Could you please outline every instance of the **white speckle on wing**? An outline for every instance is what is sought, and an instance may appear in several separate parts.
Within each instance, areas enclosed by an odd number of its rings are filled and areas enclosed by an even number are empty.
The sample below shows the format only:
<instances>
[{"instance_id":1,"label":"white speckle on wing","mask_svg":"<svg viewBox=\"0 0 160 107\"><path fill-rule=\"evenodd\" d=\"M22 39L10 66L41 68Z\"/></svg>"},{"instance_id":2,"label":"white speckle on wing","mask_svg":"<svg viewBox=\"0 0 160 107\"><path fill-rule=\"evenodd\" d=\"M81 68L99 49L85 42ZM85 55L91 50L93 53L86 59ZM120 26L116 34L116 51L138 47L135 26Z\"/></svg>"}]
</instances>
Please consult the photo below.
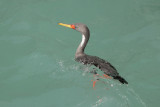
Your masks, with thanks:
<instances>
[{"instance_id":1,"label":"white speckle on wing","mask_svg":"<svg viewBox=\"0 0 160 107\"><path fill-rule=\"evenodd\" d=\"M82 35L82 40L80 46L81 44L81 48L82 47L85 41L85 37L86 36Z\"/></svg>"}]
</instances>

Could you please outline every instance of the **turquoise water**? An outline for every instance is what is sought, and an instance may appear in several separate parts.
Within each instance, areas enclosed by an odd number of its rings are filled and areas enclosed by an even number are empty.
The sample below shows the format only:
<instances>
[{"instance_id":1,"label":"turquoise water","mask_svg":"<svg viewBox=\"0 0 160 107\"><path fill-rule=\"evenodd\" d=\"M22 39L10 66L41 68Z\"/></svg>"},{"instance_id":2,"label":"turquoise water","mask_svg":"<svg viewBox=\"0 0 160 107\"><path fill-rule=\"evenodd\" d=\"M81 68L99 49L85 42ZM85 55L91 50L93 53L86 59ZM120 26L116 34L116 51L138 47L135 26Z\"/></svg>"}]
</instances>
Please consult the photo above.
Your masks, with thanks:
<instances>
[{"instance_id":1,"label":"turquoise water","mask_svg":"<svg viewBox=\"0 0 160 107\"><path fill-rule=\"evenodd\" d=\"M0 107L156 107L159 105L160 91L160 81L159 77L160 63L160 0L11 0L0 0L0 72ZM93 68L88 66L84 66L74 61L74 55L77 47L81 39L80 33L70 29L57 25L58 22L67 23L79 23L79 22L87 24L91 32L91 37L86 49L86 53L92 55L96 55L107 60L115 66L118 70L118 72L130 83L127 85L121 85L118 81L107 79L102 79L96 83L95 89L92 88L93 75L86 72ZM101 70L97 72L101 74Z\"/></svg>"}]
</instances>

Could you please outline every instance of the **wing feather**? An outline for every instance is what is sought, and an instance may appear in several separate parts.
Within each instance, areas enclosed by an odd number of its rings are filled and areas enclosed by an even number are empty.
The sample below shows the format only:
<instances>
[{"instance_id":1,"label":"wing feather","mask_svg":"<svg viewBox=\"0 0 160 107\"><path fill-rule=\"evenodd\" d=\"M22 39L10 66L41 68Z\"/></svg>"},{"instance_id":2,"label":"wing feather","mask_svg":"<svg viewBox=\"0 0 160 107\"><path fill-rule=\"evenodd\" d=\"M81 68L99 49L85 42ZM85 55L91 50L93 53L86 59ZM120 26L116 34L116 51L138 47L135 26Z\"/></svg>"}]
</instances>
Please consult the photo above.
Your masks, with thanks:
<instances>
[{"instance_id":1,"label":"wing feather","mask_svg":"<svg viewBox=\"0 0 160 107\"><path fill-rule=\"evenodd\" d=\"M113 77L120 75L119 74L115 68L114 66L113 66L108 62L96 56L84 55L85 56L81 56L77 58L76 57L76 61L80 62L86 65L87 64L93 65L97 67L101 70L106 74L110 76L114 76Z\"/></svg>"}]
</instances>

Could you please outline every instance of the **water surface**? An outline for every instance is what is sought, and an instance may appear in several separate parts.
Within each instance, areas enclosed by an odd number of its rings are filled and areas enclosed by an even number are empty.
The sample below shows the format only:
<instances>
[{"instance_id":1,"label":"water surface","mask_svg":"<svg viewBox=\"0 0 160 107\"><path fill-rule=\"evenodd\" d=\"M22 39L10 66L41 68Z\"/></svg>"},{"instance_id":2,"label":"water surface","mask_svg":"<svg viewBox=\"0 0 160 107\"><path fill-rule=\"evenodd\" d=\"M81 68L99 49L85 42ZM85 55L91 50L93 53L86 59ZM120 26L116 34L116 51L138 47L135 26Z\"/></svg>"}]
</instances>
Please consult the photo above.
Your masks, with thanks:
<instances>
[{"instance_id":1,"label":"water surface","mask_svg":"<svg viewBox=\"0 0 160 107\"><path fill-rule=\"evenodd\" d=\"M11 0L0 0L0 59L0 107L107 107L156 107L159 105L160 91L159 93L160 85L159 73L160 67L160 41L160 0L104 0L47 0ZM92 88L93 75L85 72L92 69L92 67L86 67L74 61L74 57L75 51L81 39L80 33L70 29L56 25L60 22L67 23L79 23L79 22L87 24L91 32L91 37L85 52L91 55L96 55L107 60L115 66L120 74L129 82L129 85L121 85L118 81L107 79L102 79L96 83L96 89ZM98 73L102 74L100 70Z\"/></svg>"}]
</instances>

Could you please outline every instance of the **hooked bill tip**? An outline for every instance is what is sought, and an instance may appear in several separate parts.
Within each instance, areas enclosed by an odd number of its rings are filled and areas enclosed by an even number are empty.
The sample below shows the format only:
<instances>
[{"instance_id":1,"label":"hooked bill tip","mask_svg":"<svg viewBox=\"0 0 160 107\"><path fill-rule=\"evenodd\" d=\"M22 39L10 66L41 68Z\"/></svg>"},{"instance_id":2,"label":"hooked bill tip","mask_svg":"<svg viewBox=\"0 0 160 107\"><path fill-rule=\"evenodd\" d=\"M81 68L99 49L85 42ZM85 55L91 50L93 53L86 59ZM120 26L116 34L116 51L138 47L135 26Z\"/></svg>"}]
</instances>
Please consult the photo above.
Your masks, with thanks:
<instances>
[{"instance_id":1,"label":"hooked bill tip","mask_svg":"<svg viewBox=\"0 0 160 107\"><path fill-rule=\"evenodd\" d=\"M58 25L62 25L62 23L58 23Z\"/></svg>"}]
</instances>

